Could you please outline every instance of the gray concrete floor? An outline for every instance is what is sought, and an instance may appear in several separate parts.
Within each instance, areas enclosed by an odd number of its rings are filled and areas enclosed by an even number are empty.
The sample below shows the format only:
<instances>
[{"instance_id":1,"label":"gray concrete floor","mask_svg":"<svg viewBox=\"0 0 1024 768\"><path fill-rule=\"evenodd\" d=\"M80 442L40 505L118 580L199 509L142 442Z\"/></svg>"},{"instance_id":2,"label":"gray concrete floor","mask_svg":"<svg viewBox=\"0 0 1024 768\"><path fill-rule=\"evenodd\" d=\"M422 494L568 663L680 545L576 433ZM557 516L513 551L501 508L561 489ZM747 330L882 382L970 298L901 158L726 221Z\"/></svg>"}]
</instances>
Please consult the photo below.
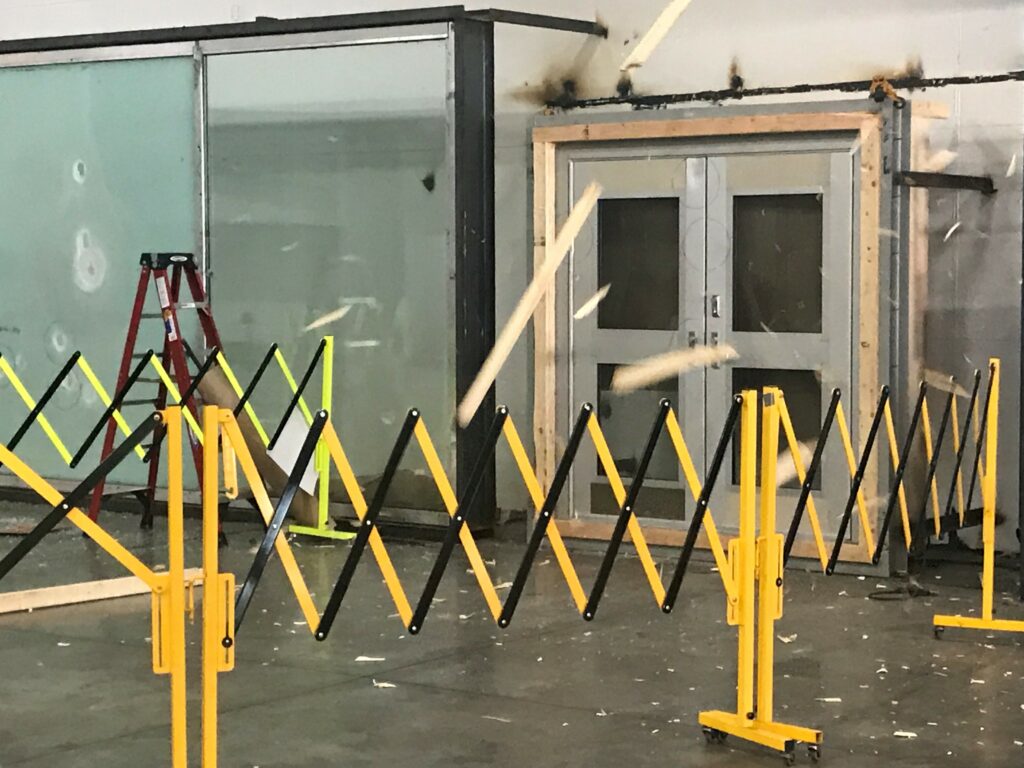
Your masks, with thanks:
<instances>
[{"instance_id":1,"label":"gray concrete floor","mask_svg":"<svg viewBox=\"0 0 1024 768\"><path fill-rule=\"evenodd\" d=\"M695 563L674 614L660 615L634 558L621 556L595 622L579 620L551 554L542 551L510 631L497 631L461 555L454 559L421 636L404 632L368 552L328 642L313 642L276 561L272 561L238 639L236 671L221 676L221 767L261 766L693 766L782 765L778 756L734 741L708 747L695 720L699 711L734 706L736 657L735 631L726 625L720 581L707 562ZM897 581L793 572L787 576L786 614L777 629L776 718L824 730L824 763L831 766L1021 766L1024 762L1024 638L950 631L942 641L933 640L929 619L934 612L971 612L980 598L974 569L944 570L921 577L936 597L896 602L868 599L868 593ZM0 617L0 767L168 766L168 681L150 673L148 597ZM122 575L117 565L71 529L54 532L0 586L4 591ZM305 538L297 551L306 579L323 604L348 545L320 545ZM140 532L135 517L111 514L101 521L150 564L167 563L163 520L152 533ZM397 543L388 546L404 584L415 600L438 545ZM242 576L260 532L256 525L231 524L224 565ZM191 764L198 765L199 622L189 628ZM513 542L482 542L496 584L511 579L523 547ZM1013 573L999 571L1000 614L1024 618L1024 606L1011 600ZM574 556L588 587L600 558L584 547ZM38 519L39 510L5 502L0 519ZM197 521L188 521L189 565L199 565ZM14 545L15 537L0 536L0 554ZM896 730L916 733L913 739L894 737Z\"/></svg>"}]
</instances>

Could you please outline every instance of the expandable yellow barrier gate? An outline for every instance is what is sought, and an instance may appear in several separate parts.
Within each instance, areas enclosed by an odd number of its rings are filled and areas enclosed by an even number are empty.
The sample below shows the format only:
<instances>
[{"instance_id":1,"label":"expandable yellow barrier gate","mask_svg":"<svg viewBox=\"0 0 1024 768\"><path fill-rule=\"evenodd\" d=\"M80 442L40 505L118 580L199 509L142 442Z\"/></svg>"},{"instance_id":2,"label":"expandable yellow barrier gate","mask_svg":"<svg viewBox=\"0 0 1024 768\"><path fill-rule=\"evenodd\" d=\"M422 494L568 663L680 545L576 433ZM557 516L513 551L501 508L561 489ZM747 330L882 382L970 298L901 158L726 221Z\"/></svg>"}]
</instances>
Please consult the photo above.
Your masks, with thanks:
<instances>
[{"instance_id":1,"label":"expandable yellow barrier gate","mask_svg":"<svg viewBox=\"0 0 1024 768\"><path fill-rule=\"evenodd\" d=\"M983 506L982 531L983 551L982 596L982 614L981 618L956 615L934 615L933 620L936 636L940 635L946 627L955 627L995 631L1024 632L1024 620L994 619L994 592L997 458L998 452L998 429L1000 361L994 358L990 363L990 383L991 401L987 408L987 415L983 430L985 445L985 469L981 474L981 487Z\"/></svg>"},{"instance_id":2,"label":"expandable yellow barrier gate","mask_svg":"<svg viewBox=\"0 0 1024 768\"><path fill-rule=\"evenodd\" d=\"M148 417L114 452L67 495L63 496L7 447L0 444L0 462L54 509L0 561L0 579L13 569L64 517L152 590L152 665L154 674L170 676L171 768L186 768L186 644L185 637L186 589L184 566L184 547L181 407L170 407ZM170 448L168 470L168 571L159 573L154 572L79 508L79 504L88 499L93 487L158 427L165 427ZM216 555L216 528L212 550Z\"/></svg>"},{"instance_id":3,"label":"expandable yellow barrier gate","mask_svg":"<svg viewBox=\"0 0 1024 768\"><path fill-rule=\"evenodd\" d=\"M985 556L982 618L935 616L935 625L1023 631L1024 623L994 619L992 607L998 417L999 360L992 360L983 419L977 418L978 375L961 437L954 395L949 395L934 445L923 385L900 456L885 387L858 461L837 391L833 395L813 457L805 468L782 390L768 386L762 394L747 390L734 398L702 485L670 402L662 401L630 486L624 487L592 405L583 404L546 495L506 407L499 408L462 500L457 498L418 409L408 411L372 499L365 498L326 409L310 414L310 427L277 505L272 503L232 410L207 405L202 412L203 549L202 750L204 768L216 768L218 674L234 669L236 637L272 552L276 552L313 638L326 640L365 548L371 551L405 629L419 634L455 547L462 545L494 622L502 629L510 624L542 542L548 540L577 611L585 621L594 619L622 541L628 533L659 609L672 612L699 534L704 531L724 588L728 623L738 629L736 711L702 711L698 718L709 741L721 740L727 734L777 750L792 763L796 743L806 743L812 759L819 759L822 731L774 721L774 625L783 615L784 570L803 511L807 511L822 567L832 573L856 506L864 531L862 545L879 555L897 503L907 543L915 541L902 482L917 423L921 418L929 467L925 485L937 533L966 518L960 469L970 420L975 418L976 468L982 479ZM67 517L153 590L153 671L171 676L172 766L183 768L185 757L185 664L182 493L182 408L174 407L153 415L65 499L2 445L0 460L55 508L0 564L0 579L63 517ZM158 425L165 425L172 450L169 471L169 573L155 574L75 506ZM336 467L359 522L353 543L322 613L318 611L287 539L280 534L308 464L315 460L319 471ZM416 441L451 520L420 597L414 604L401 582L376 525L387 493L409 443ZM504 437L536 510L535 524L506 599L502 602L462 511L472 504L497 445ZM585 591L553 516L581 443L589 436L621 512L589 594ZM666 430L696 505L678 560L668 582L663 582L634 509L658 440ZM218 544L220 474L228 498L238 497L240 475L246 479L267 529L237 596L234 575L219 570ZM811 489L832 421L837 420L851 479L850 494L831 556L827 551ZM874 534L860 485L884 419L895 475L883 524ZM710 509L710 497L739 424L739 531L724 547ZM776 531L777 474L780 433L788 443L802 489L788 537ZM952 421L957 464L946 507L950 509L955 488L961 501L957 515L940 516L935 470L944 433ZM293 408L301 399L302 384L295 386ZM760 482L757 470L758 439L761 446ZM984 472L979 468L982 445L985 453Z\"/></svg>"}]
</instances>

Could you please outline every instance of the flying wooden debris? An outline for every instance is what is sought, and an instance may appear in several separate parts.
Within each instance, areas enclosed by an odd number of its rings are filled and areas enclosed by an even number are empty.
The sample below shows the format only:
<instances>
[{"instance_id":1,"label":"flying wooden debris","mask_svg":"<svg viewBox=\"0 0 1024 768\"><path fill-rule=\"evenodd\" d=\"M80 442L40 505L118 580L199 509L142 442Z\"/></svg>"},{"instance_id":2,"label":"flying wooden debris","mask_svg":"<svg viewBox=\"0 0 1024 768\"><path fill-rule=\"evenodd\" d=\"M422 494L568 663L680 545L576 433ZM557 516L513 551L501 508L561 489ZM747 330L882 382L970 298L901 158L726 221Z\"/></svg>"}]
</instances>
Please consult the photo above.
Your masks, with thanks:
<instances>
[{"instance_id":1,"label":"flying wooden debris","mask_svg":"<svg viewBox=\"0 0 1024 768\"><path fill-rule=\"evenodd\" d=\"M962 386L958 384L953 376L935 370L927 369L924 372L924 380L928 387L947 392L951 392L957 396L966 398L969 394Z\"/></svg>"},{"instance_id":2,"label":"flying wooden debris","mask_svg":"<svg viewBox=\"0 0 1024 768\"><path fill-rule=\"evenodd\" d=\"M1012 157L1006 172L1006 178L1009 178L1013 176L1016 170L1017 160L1017 155L1015 152Z\"/></svg>"},{"instance_id":3,"label":"flying wooden debris","mask_svg":"<svg viewBox=\"0 0 1024 768\"><path fill-rule=\"evenodd\" d=\"M348 314L351 309L351 305L347 305L326 314L322 316L305 327L302 331L308 332L340 320Z\"/></svg>"},{"instance_id":4,"label":"flying wooden debris","mask_svg":"<svg viewBox=\"0 0 1024 768\"><path fill-rule=\"evenodd\" d=\"M957 157L957 153L949 150L940 150L923 161L922 165L918 170L926 172L940 172L946 169Z\"/></svg>"},{"instance_id":5,"label":"flying wooden debris","mask_svg":"<svg viewBox=\"0 0 1024 768\"><path fill-rule=\"evenodd\" d=\"M610 289L610 284L606 284L597 291L594 295L581 305L574 315L575 320L583 319L593 313L601 302L607 295Z\"/></svg>"},{"instance_id":6,"label":"flying wooden debris","mask_svg":"<svg viewBox=\"0 0 1024 768\"><path fill-rule=\"evenodd\" d=\"M628 55L620 67L620 71L625 72L643 65L671 28L686 9L691 4L692 0L673 0L665 8L654 23Z\"/></svg>"},{"instance_id":7,"label":"flying wooden debris","mask_svg":"<svg viewBox=\"0 0 1024 768\"><path fill-rule=\"evenodd\" d=\"M601 195L602 187L596 182L592 182L585 190L571 211L553 244L548 248L546 257L498 337L494 346L460 404L457 411L458 424L465 426L472 419L518 339L553 280L554 276Z\"/></svg>"},{"instance_id":8,"label":"flying wooden debris","mask_svg":"<svg viewBox=\"0 0 1024 768\"><path fill-rule=\"evenodd\" d=\"M789 481L798 478L799 475L797 466L796 457L792 451L787 451L784 455L779 457L776 470L776 485L780 486ZM801 442L797 444L798 451L801 461L801 468L808 466L811 458L812 452L811 446L805 442Z\"/></svg>"},{"instance_id":9,"label":"flying wooden debris","mask_svg":"<svg viewBox=\"0 0 1024 768\"><path fill-rule=\"evenodd\" d=\"M943 242L947 242L957 230L961 226L961 222L957 220L957 222L953 224L943 237Z\"/></svg>"},{"instance_id":10,"label":"flying wooden debris","mask_svg":"<svg viewBox=\"0 0 1024 768\"><path fill-rule=\"evenodd\" d=\"M728 344L711 347L703 346L677 350L647 358L634 364L617 368L612 379L612 391L622 393L630 392L652 383L658 382L697 367L703 367L735 359L739 356L735 349Z\"/></svg>"}]
</instances>

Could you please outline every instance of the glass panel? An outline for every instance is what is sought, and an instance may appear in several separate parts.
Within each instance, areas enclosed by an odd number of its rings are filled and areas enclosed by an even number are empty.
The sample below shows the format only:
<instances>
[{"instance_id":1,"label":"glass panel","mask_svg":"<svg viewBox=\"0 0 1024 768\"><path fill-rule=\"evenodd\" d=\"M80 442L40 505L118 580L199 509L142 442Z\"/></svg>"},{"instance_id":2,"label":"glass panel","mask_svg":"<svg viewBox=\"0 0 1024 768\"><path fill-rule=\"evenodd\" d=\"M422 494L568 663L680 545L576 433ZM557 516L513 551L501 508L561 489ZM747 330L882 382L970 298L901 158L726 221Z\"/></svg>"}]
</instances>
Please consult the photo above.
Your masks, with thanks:
<instances>
[{"instance_id":1,"label":"glass panel","mask_svg":"<svg viewBox=\"0 0 1024 768\"><path fill-rule=\"evenodd\" d=\"M270 344L276 342L299 369L311 358L322 334L334 334L336 347L332 418L343 439L360 439L349 457L358 475L367 483L382 469L408 407L419 407L449 472L452 468L454 338L449 243L452 186L447 161L447 64L445 40L424 42L221 55L208 59L210 250L216 275L214 301L224 344L242 379L251 375ZM253 402L257 412L274 422L288 401L281 377L272 369ZM306 332L308 325L343 308L345 316Z\"/></svg>"},{"instance_id":2,"label":"glass panel","mask_svg":"<svg viewBox=\"0 0 1024 768\"><path fill-rule=\"evenodd\" d=\"M732 371L732 388L733 394L752 389L762 392L764 387L777 387L782 389L797 441L806 445L808 450L802 452L806 469L821 427L821 385L817 372L809 370L762 369L734 367ZM733 484L739 484L739 438L733 440ZM779 446L780 463L790 463L783 458L789 455L789 446L780 424ZM784 488L800 488L798 480L794 478L779 485ZM761 447L759 438L757 473L760 480L760 463ZM814 487L820 488L821 474L821 470L816 475Z\"/></svg>"},{"instance_id":3,"label":"glass panel","mask_svg":"<svg viewBox=\"0 0 1024 768\"><path fill-rule=\"evenodd\" d=\"M733 197L732 327L735 332L820 333L822 328L822 243L823 223L822 196L815 194L785 194L781 195L746 195Z\"/></svg>"},{"instance_id":4,"label":"glass panel","mask_svg":"<svg viewBox=\"0 0 1024 768\"><path fill-rule=\"evenodd\" d=\"M0 207L0 260L4 269L0 289L0 352L14 367L29 391L38 398L72 352L80 349L108 390L113 391L139 274L139 255L145 251L194 251L196 241L195 192L194 69L191 57L43 66L0 70L0 101L4 114L0 127L0 183L4 190ZM77 368L45 411L70 452L74 453L105 409ZM79 466L71 470L36 426L19 446L18 454L44 476L58 478L82 477L98 463L100 440ZM8 440L27 413L8 382L0 379L0 440ZM110 476L117 482L143 483L147 467L132 456ZM150 320L140 328L139 348L162 344L162 325ZM145 416L145 408L127 408L124 415L134 425ZM140 385L132 400L152 396L152 385ZM187 336L196 342L191 325L183 324Z\"/></svg>"},{"instance_id":5,"label":"glass panel","mask_svg":"<svg viewBox=\"0 0 1024 768\"><path fill-rule=\"evenodd\" d=\"M598 285L611 285L607 296L598 307L598 327L605 329L676 330L679 324L679 198L637 198L633 199L601 199L598 204Z\"/></svg>"},{"instance_id":6,"label":"glass panel","mask_svg":"<svg viewBox=\"0 0 1024 768\"><path fill-rule=\"evenodd\" d=\"M611 391L611 380L617 364L599 364L597 368L598 382L598 414L602 428L617 469L624 480L633 476L640 460L661 399L668 398L676 407L678 398L678 379L674 378L653 384L629 393L616 393ZM676 481L679 470L678 460L664 431L657 445L646 476L650 480ZM598 474L605 477L604 470L598 461Z\"/></svg>"}]
</instances>

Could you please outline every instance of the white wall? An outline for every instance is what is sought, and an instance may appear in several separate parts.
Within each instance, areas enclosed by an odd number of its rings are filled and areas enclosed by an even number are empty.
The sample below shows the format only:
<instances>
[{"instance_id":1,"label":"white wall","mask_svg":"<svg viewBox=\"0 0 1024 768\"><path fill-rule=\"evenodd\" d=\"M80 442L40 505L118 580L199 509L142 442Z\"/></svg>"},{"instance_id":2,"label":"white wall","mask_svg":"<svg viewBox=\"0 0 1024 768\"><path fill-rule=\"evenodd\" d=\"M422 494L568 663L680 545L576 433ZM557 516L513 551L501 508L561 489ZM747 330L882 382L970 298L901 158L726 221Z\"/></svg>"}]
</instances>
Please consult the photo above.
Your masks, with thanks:
<instances>
[{"instance_id":1,"label":"white wall","mask_svg":"<svg viewBox=\"0 0 1024 768\"><path fill-rule=\"evenodd\" d=\"M875 73L896 73L919 59L927 76L995 73L1024 68L1024 3L1013 0L832 0L695 0L682 19L633 80L636 92L657 93L725 88L733 58L748 87L870 78ZM1010 83L935 89L918 96L950 103L953 118L935 128L932 145L959 153L951 172L993 174L1001 191L990 201L973 194L935 194L932 203L932 250L926 355L929 365L962 376L992 353L1004 358L1002 447L999 468L1001 506L1009 518L1016 520L1019 327L1022 136L1024 132L1024 85ZM618 65L630 42L645 31L667 0L494 0L499 7L601 20L611 29L607 40L586 39L577 35L510 27L498 29L498 77L497 174L499 322L509 313L525 282L528 261L528 121L537 110L543 81L574 77L583 96L611 95L618 77ZM417 7L430 3L308 0L182 0L173 3L147 0L6 0L0 7L0 36L9 38L246 20L258 15L300 16ZM521 343L499 382L499 398L520 414L529 410L527 350ZM506 505L525 505L511 484L501 490ZM1001 546L1016 548L1010 522L1000 530ZM962 225L946 243L942 237L957 220ZM1011 179L1004 176L1014 154L1019 156Z\"/></svg>"}]
</instances>

